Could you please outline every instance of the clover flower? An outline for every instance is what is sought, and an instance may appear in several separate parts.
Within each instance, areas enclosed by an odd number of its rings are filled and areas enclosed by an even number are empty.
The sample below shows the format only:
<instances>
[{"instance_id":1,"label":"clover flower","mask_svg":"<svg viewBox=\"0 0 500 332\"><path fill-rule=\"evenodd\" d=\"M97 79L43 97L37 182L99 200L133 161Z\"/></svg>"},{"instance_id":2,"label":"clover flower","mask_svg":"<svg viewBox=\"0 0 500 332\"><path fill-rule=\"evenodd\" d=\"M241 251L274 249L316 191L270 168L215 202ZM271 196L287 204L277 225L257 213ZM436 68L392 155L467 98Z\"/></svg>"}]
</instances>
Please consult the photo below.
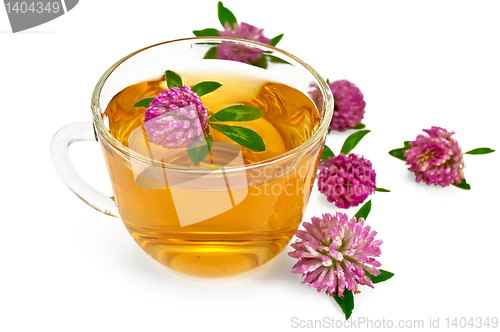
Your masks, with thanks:
<instances>
[{"instance_id":1,"label":"clover flower","mask_svg":"<svg viewBox=\"0 0 500 332\"><path fill-rule=\"evenodd\" d=\"M253 63L259 59L262 53L258 48L250 47L230 41L227 41L217 45L218 59L238 61L245 63ZM225 30L219 31L220 36L227 37L239 38L258 42L270 45L270 40L263 35L263 30L251 25L243 22L239 24L235 23L234 29L232 29L229 23L225 23Z\"/></svg>"},{"instance_id":2,"label":"clover flower","mask_svg":"<svg viewBox=\"0 0 500 332\"><path fill-rule=\"evenodd\" d=\"M207 110L203 105L199 96L192 91L190 87L184 85L182 88L176 87L162 91L149 105L145 112L144 126L149 142L160 145L166 148L179 148L186 147L194 141L203 139L206 133L207 123Z\"/></svg>"},{"instance_id":3,"label":"clover flower","mask_svg":"<svg viewBox=\"0 0 500 332\"><path fill-rule=\"evenodd\" d=\"M416 177L416 182L424 181L427 185L433 184L445 187L451 184L459 184L464 177L464 163L462 150L455 139L451 137L454 133L440 127L434 127L422 130L428 135L418 135L415 141L409 142L410 148L405 151L407 161L406 165L410 165L409 170L415 173Z\"/></svg>"},{"instance_id":4,"label":"clover flower","mask_svg":"<svg viewBox=\"0 0 500 332\"><path fill-rule=\"evenodd\" d=\"M291 245L296 250L289 253L290 257L297 258L298 262L293 267L292 272L305 276L304 283L309 283L310 288L317 288L318 292L324 291L329 294L342 297L345 289L358 293L358 285L366 285L373 288L373 284L366 272L374 276L381 274L378 268L382 265L373 257L378 257L381 253L380 246L384 241L375 239L377 232L371 230L370 226L364 226L365 219L361 218L357 221L355 217L349 218L346 214L338 212L334 215L325 213L322 218L313 217L311 221L303 223L305 230L297 230L296 235L299 239Z\"/></svg>"},{"instance_id":5,"label":"clover flower","mask_svg":"<svg viewBox=\"0 0 500 332\"><path fill-rule=\"evenodd\" d=\"M341 152L339 155L328 158L321 163L319 167L320 171L318 177L318 187L319 191L326 195L329 202L335 202L335 205L340 208L347 208L356 206L363 202L367 197L373 193L376 188L376 174L372 167L372 163L369 161L350 152L347 156Z\"/></svg>"},{"instance_id":6,"label":"clover flower","mask_svg":"<svg viewBox=\"0 0 500 332\"><path fill-rule=\"evenodd\" d=\"M358 125L364 117L364 109L366 105L363 95L358 87L352 83L346 80L338 80L328 84L331 90L334 98L334 113L330 125L330 129L340 131L345 131Z\"/></svg>"}]
</instances>

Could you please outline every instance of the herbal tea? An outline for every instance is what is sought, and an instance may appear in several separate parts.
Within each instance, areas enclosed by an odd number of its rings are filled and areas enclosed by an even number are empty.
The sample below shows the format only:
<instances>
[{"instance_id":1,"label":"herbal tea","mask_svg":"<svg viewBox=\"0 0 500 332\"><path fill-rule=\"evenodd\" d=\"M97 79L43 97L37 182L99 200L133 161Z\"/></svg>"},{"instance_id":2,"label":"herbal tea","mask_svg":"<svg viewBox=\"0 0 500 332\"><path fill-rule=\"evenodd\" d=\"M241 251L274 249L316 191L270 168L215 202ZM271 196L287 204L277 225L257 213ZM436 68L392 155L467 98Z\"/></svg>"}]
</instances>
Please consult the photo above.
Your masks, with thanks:
<instances>
[{"instance_id":1,"label":"herbal tea","mask_svg":"<svg viewBox=\"0 0 500 332\"><path fill-rule=\"evenodd\" d=\"M310 194L318 161L316 156L322 144L316 144L295 155L286 157L271 166L252 167L272 158L285 154L308 140L320 124L320 115L311 99L296 89L280 83L264 82L252 76L230 77L181 73L183 84L193 87L203 79L222 83L215 91L201 96L201 101L210 116L232 105L247 105L260 109L263 114L259 118L245 122L235 121L215 122L210 125L209 134L213 143L212 148L195 163L187 148L169 142L158 144L148 130L145 118L146 107L133 107L141 99L157 97L160 92L168 89L165 78L134 84L122 90L110 101L105 112L111 133L119 142L150 160L155 166L145 166L115 153L104 146L103 151L107 160L116 202L119 207L120 215L133 238L148 254L166 266L183 273L203 277L222 277L242 273L265 263L282 251L297 229ZM215 130L236 126L251 130L262 139L265 150L257 151L238 144L222 131Z\"/></svg>"}]
</instances>

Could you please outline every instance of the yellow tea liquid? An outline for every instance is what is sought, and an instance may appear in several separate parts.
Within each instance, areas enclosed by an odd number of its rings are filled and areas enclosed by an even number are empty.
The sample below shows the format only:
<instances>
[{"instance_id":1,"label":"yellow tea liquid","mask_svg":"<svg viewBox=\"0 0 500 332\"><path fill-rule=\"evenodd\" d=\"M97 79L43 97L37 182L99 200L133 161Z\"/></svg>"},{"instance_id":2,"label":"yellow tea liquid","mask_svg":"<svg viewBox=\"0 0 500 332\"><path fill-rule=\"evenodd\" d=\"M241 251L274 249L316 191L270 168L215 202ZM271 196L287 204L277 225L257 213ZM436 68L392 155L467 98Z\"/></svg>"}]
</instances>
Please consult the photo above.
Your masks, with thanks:
<instances>
[{"instance_id":1,"label":"yellow tea liquid","mask_svg":"<svg viewBox=\"0 0 500 332\"><path fill-rule=\"evenodd\" d=\"M208 174L203 185L187 181L169 181L170 165L200 169L215 170L225 167L238 151L218 151L228 159L215 159L211 154L195 167L184 149L167 149L148 142L142 125L145 108L132 106L145 97L153 97L166 88L163 78L129 86L117 94L106 107L105 115L109 122L109 130L116 139L131 149L162 164L154 176L144 176L149 170L144 166L139 167L105 146L103 150L106 158L120 215L133 238L148 254L163 264L182 273L203 277L222 277L234 275L250 270L270 260L283 250L299 226L313 184L321 142L271 165L257 167L234 173L229 172ZM241 156L246 166L281 155L297 147L309 139L321 122L318 111L308 96L291 87L279 83L263 82L251 77L235 78L212 75L192 75L180 72L183 83L192 86L201 81L208 80L221 82L223 86L213 92L201 97L204 106L212 113L232 105L243 104L259 107L263 112L263 117L254 121L228 123L252 129L261 136L266 146L266 151L257 152L241 147ZM233 142L223 134L210 129L214 142Z\"/></svg>"}]
</instances>

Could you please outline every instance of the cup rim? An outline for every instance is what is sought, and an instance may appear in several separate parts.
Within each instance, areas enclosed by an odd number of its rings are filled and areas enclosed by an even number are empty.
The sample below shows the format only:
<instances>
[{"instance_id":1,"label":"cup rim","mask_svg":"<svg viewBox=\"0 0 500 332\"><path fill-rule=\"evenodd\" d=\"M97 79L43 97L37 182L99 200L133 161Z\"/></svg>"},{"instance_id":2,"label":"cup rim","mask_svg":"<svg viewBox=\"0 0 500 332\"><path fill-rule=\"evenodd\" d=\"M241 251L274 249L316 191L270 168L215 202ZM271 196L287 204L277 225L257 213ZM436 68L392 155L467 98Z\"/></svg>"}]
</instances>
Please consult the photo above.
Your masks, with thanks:
<instances>
[{"instance_id":1,"label":"cup rim","mask_svg":"<svg viewBox=\"0 0 500 332\"><path fill-rule=\"evenodd\" d=\"M253 168L262 167L278 162L296 154L310 146L321 139L326 135L333 114L334 104L333 96L326 82L310 65L293 55L287 52L270 45L244 39L225 37L192 37L172 40L151 45L133 52L114 63L101 77L95 87L92 96L91 105L94 130L97 129L97 133L113 148L128 158L153 166L158 166L168 170L172 170L191 173L212 173L253 169ZM321 119L320 125L309 139L300 145L291 150L277 156L257 162L240 166L227 167L222 169L203 169L177 165L168 164L155 160L149 158L129 148L115 138L106 127L103 120L101 108L99 103L101 91L108 78L118 66L135 55L151 48L167 44L185 41L194 40L229 41L234 41L267 48L272 51L280 53L294 60L311 73L318 83L325 98L324 104L325 110Z\"/></svg>"}]
</instances>

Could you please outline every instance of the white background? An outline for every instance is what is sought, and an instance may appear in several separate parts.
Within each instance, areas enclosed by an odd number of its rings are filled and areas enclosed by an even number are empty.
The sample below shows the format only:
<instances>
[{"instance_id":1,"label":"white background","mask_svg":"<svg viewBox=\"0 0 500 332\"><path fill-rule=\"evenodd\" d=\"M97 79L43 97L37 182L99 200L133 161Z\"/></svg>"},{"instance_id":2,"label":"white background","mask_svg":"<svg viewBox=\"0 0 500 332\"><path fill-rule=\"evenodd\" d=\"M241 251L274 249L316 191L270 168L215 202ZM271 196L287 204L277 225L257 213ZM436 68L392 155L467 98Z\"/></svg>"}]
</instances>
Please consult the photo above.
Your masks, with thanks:
<instances>
[{"instance_id":1,"label":"white background","mask_svg":"<svg viewBox=\"0 0 500 332\"><path fill-rule=\"evenodd\" d=\"M119 220L105 216L85 205L65 187L56 175L49 156L49 143L54 133L65 124L90 119L90 99L93 88L104 71L121 57L150 44L190 36L192 30L219 26L216 1L153 1L83 0L71 11L56 20L24 32L12 35L5 11L0 8L0 80L2 125L0 263L0 330L5 331L270 331L290 331L292 316L301 320L342 319L343 314L331 298L301 284L301 276L289 273L295 261L287 256L288 248L270 263L240 276L216 280L188 277L169 270L150 258L135 244ZM440 328L446 327L446 317L499 317L499 183L500 151L486 156L465 155L467 181L472 185L472 191L416 184L404 164L386 153L419 135L422 129L437 125L453 131L464 151L483 146L500 149L498 125L500 78L500 3L495 1L261 1L224 1L240 20L264 28L268 37L286 33L279 47L305 60L329 80L348 79L362 88L367 104L364 122L371 131L354 151L371 160L377 173L377 185L393 191L371 195L373 206L368 222L383 240L382 268L396 273L394 278L356 296L353 317L377 320L423 320L428 328L430 317L440 317ZM97 143L81 143L73 146L70 153L79 171L93 186L112 194ZM314 188L304 220L338 210ZM329 135L328 143L337 153L348 133Z\"/></svg>"}]
</instances>

